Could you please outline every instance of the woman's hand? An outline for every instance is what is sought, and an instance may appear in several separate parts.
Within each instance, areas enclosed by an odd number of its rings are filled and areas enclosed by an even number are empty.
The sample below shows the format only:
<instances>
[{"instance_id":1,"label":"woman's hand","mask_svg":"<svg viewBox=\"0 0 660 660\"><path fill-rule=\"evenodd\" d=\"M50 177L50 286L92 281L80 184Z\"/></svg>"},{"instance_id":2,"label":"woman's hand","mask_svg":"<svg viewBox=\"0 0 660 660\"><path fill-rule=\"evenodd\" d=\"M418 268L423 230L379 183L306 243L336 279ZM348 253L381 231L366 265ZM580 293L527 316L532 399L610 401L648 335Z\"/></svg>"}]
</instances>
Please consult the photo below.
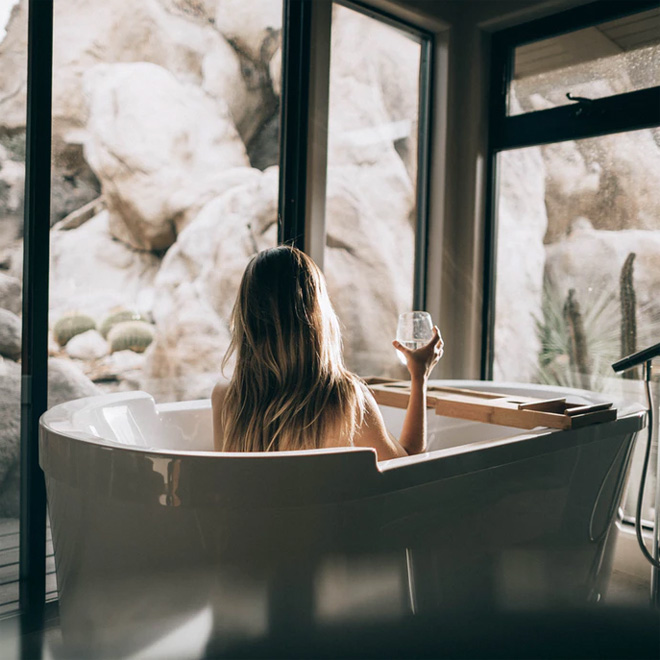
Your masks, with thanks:
<instances>
[{"instance_id":1,"label":"woman's hand","mask_svg":"<svg viewBox=\"0 0 660 660\"><path fill-rule=\"evenodd\" d=\"M434 325L433 332L433 336L429 343L419 349L413 350L406 348L399 341L393 340L393 346L405 356L407 367L413 379L421 379L426 382L432 370L442 356L443 352L444 342L442 341L438 327Z\"/></svg>"}]
</instances>

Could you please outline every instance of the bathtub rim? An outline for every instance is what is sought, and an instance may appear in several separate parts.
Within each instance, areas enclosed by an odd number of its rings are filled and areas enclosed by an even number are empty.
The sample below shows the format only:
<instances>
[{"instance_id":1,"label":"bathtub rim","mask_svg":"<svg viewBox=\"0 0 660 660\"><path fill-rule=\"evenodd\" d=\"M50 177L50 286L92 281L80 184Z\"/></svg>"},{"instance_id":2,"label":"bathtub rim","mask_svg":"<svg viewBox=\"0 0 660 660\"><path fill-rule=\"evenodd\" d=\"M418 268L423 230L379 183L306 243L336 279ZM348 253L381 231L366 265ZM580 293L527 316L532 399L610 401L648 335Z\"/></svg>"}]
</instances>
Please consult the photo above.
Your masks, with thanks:
<instances>
[{"instance_id":1,"label":"bathtub rim","mask_svg":"<svg viewBox=\"0 0 660 660\"><path fill-rule=\"evenodd\" d=\"M523 429L501 438L476 441L471 443L378 462L375 448L349 446L302 450L289 450L273 452L223 452L203 450L165 449L128 445L104 438L82 431L65 431L52 425L67 420L73 414L102 401L126 401L144 399L152 400L157 412L167 412L179 410L207 410L210 406L210 399L203 399L157 404L151 394L141 390L135 390L81 398L57 405L43 413L39 420L40 448L38 462L42 465L41 436L46 433L65 439L73 440L114 450L132 451L152 456L167 457L174 459L187 457L221 459L239 458L252 459L334 454L348 452L371 452L378 471L382 472L404 465L410 465L428 460L429 456L440 457L466 453L466 448L478 447L484 449L550 435L560 432L568 436L604 426L611 428L615 424L619 433L637 432L646 426L646 407L629 402L626 412L612 421L566 430L538 427L534 429ZM452 384L459 387L483 387L487 389L530 389L540 392L553 392L560 391L568 395L600 401L608 400L606 396L585 390L542 385L497 381L463 380L437 380L429 380L429 385L443 385Z\"/></svg>"},{"instance_id":2,"label":"bathtub rim","mask_svg":"<svg viewBox=\"0 0 660 660\"><path fill-rule=\"evenodd\" d=\"M575 429L561 430L540 427L531 431L524 430L502 438L482 440L378 463L375 449L368 447L339 447L281 452L226 452L179 450L132 446L107 441L89 434L78 432L73 436L48 425L49 410L40 421L39 463L48 478L80 488L88 488L88 465L94 465L98 471L100 464L121 460L129 454L159 464L161 472L168 464L186 462L192 470L197 463L205 470L221 470L259 459L281 460L301 457L308 461L341 460L336 454L359 453L345 466L357 471L363 483L346 499L355 499L397 491L444 479L451 479L600 441L607 437L635 435L644 425L646 411L642 409L605 423ZM112 396L117 400L152 397L144 392L129 392L77 400L74 407L81 409L92 400ZM196 400L199 410L208 407L206 400ZM61 450L49 451L53 442ZM132 499L131 494L123 494L120 499ZM186 402L177 402L175 406L185 406ZM209 461L222 461L222 466ZM209 504L214 497L209 493ZM629 446L634 446L634 437Z\"/></svg>"}]
</instances>

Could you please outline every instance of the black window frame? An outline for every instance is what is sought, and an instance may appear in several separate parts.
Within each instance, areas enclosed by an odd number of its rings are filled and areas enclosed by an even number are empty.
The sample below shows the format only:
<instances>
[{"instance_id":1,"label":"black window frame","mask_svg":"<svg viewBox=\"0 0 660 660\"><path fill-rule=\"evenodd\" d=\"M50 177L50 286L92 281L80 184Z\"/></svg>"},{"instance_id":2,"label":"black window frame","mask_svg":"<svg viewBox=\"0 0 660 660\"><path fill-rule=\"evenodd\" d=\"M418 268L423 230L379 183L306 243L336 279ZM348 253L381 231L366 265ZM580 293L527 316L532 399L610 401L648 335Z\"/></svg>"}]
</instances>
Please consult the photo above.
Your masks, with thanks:
<instances>
[{"instance_id":1,"label":"black window frame","mask_svg":"<svg viewBox=\"0 0 660 660\"><path fill-rule=\"evenodd\" d=\"M590 101L588 112L579 103L511 116L507 115L507 97L513 74L513 62L515 50L519 46L575 31L626 16L658 8L658 0L597 0L597 1L492 34L488 130L488 152L486 193L482 325L481 378L487 380L493 379L496 281L498 183L497 156L502 151L631 131L660 126L660 86L610 96Z\"/></svg>"}]
</instances>

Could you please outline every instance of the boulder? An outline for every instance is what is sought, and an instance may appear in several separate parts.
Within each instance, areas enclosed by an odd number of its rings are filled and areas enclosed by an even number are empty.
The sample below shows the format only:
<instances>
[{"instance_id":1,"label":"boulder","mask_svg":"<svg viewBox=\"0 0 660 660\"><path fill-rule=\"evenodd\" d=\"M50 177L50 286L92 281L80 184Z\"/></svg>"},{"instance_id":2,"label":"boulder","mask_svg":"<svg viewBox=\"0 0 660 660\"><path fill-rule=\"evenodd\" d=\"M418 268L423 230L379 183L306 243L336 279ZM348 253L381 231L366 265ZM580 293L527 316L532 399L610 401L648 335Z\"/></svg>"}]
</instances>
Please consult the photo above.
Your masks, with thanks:
<instances>
[{"instance_id":1,"label":"boulder","mask_svg":"<svg viewBox=\"0 0 660 660\"><path fill-rule=\"evenodd\" d=\"M125 62L149 62L167 69L182 82L200 85L203 78L202 69L204 60L212 56L228 63L235 76L229 78L223 98L229 99L233 88L240 83L240 69L235 53L209 21L205 12L191 12L190 7L200 3L177 3L170 0L147 0L129 5L121 0L109 0L100 4L77 0L57 0L54 17L53 67L57 72L53 88L53 135L64 138L70 130L84 126L86 110L82 79L86 71L100 63ZM0 62L6 63L0 83L0 98L10 99L3 106L3 125L13 127L24 127L26 102L27 0L20 0L7 27L7 36L0 46Z\"/></svg>"},{"instance_id":2,"label":"boulder","mask_svg":"<svg viewBox=\"0 0 660 660\"><path fill-rule=\"evenodd\" d=\"M636 257L633 266L633 284L635 289L637 308L637 335L639 348L656 343L660 334L660 300L657 293L660 288L660 230L649 230L633 229L613 231L595 229L583 220L574 225L573 229L566 238L546 247L546 274L564 300L570 287L576 290L575 295L583 311L605 295L609 295L619 303L619 280L621 269L629 253L635 253Z\"/></svg>"},{"instance_id":3,"label":"boulder","mask_svg":"<svg viewBox=\"0 0 660 660\"><path fill-rule=\"evenodd\" d=\"M250 143L266 122L276 115L279 105L279 81L275 82L271 77L270 61L281 46L282 2L267 0L258 0L247 3L242 0L218 0L215 13L215 26L234 49L240 63L240 69L243 85L235 89L243 97L242 112L239 117L232 111L239 132L246 145ZM205 75L205 89L216 97L214 77ZM258 165L252 160L253 167Z\"/></svg>"},{"instance_id":4,"label":"boulder","mask_svg":"<svg viewBox=\"0 0 660 660\"><path fill-rule=\"evenodd\" d=\"M566 236L574 220L579 217L587 217L596 229L614 230L621 229L655 229L660 212L660 189L653 173L660 171L660 147L653 128L607 135L594 138L550 144L541 147L547 171L545 202L548 216L548 233L545 243L552 243ZM521 110L530 111L566 105L565 93L569 90L573 95L594 99L654 85L653 67L635 65L632 61L627 64L622 61L612 70L612 59L605 57L580 64L580 77L576 75L567 88L566 72L562 69L516 81L514 86ZM632 87L631 78L637 78L637 87Z\"/></svg>"},{"instance_id":5,"label":"boulder","mask_svg":"<svg viewBox=\"0 0 660 660\"><path fill-rule=\"evenodd\" d=\"M365 376L385 375L397 378L406 376L407 372L398 360L391 342L395 338L398 314L410 310L412 302L414 232L409 224L405 223L396 230L384 223L383 231L379 231L377 243L378 249L374 249L373 227L381 221L361 196L355 194L353 183L335 178L329 181L326 212L335 220L328 227L324 265L330 298L341 323L345 362L347 367Z\"/></svg>"},{"instance_id":6,"label":"boulder","mask_svg":"<svg viewBox=\"0 0 660 660\"><path fill-rule=\"evenodd\" d=\"M0 308L8 310L16 314L20 314L22 310L22 288L21 281L18 279L0 272Z\"/></svg>"},{"instance_id":7,"label":"boulder","mask_svg":"<svg viewBox=\"0 0 660 660\"><path fill-rule=\"evenodd\" d=\"M20 364L0 358L0 517L19 517L19 484L18 480L20 455L21 373ZM48 407L81 397L97 395L100 391L77 367L67 360L53 358L48 360Z\"/></svg>"},{"instance_id":8,"label":"boulder","mask_svg":"<svg viewBox=\"0 0 660 660\"><path fill-rule=\"evenodd\" d=\"M82 139L82 134L71 132L66 139L56 133L52 143L51 214L51 226L78 210L99 197L101 189L101 184L84 158Z\"/></svg>"},{"instance_id":9,"label":"boulder","mask_svg":"<svg viewBox=\"0 0 660 660\"><path fill-rule=\"evenodd\" d=\"M181 82L198 86L204 84L223 107L228 104L234 121L242 128L252 127L243 137L246 141L273 111L273 94L269 82L264 91L259 87L249 88L243 76L238 55L211 24L214 19L203 11L192 11L199 3L174 2L170 0L147 0L132 6L118 0L105 1L102 7L78 0L59 0L55 9L53 66L57 72L53 88L53 113L51 222L55 223L73 210L98 196L101 185L83 158L84 130L88 112L83 83L84 73L100 63L129 62L149 62L166 68ZM0 45L0 59L3 63L3 75L0 81L0 96L3 100L3 112L0 124L24 142L26 96L27 26L27 0L20 0L8 25L8 35Z\"/></svg>"},{"instance_id":10,"label":"boulder","mask_svg":"<svg viewBox=\"0 0 660 660\"><path fill-rule=\"evenodd\" d=\"M494 379L527 382L534 381L538 370L538 357L541 346L535 322L543 317L541 311L545 257L543 241L548 222L544 205L546 176L543 158L538 146L525 149L501 152L498 167L500 184L499 193L496 273Z\"/></svg>"},{"instance_id":11,"label":"boulder","mask_svg":"<svg viewBox=\"0 0 660 660\"><path fill-rule=\"evenodd\" d=\"M0 137L0 248L7 246L15 239L22 235L23 223L23 207L25 176L25 168L21 154L12 153L2 146L2 137Z\"/></svg>"},{"instance_id":12,"label":"boulder","mask_svg":"<svg viewBox=\"0 0 660 660\"><path fill-rule=\"evenodd\" d=\"M99 332L95 330L89 330L75 336L66 343L65 351L70 357L82 360L94 360L102 357L108 354L108 344Z\"/></svg>"},{"instance_id":13,"label":"boulder","mask_svg":"<svg viewBox=\"0 0 660 660\"><path fill-rule=\"evenodd\" d=\"M175 241L176 235L194 213L182 200L196 199L202 203L216 194L218 174L230 168L248 165L247 155L226 108L213 101L197 87L183 84L163 68L147 63L100 65L87 72L85 81L89 99L88 139L85 146L87 160L101 181L110 216L110 227L113 235L134 248L146 250L165 250Z\"/></svg>"},{"instance_id":14,"label":"boulder","mask_svg":"<svg viewBox=\"0 0 660 660\"><path fill-rule=\"evenodd\" d=\"M329 162L335 165L345 164L366 165L382 161L397 143L411 139L416 146L415 124L417 120L419 95L418 78L420 45L399 34L389 26L339 6L334 8L331 53L335 54L331 60L329 122ZM336 53L350 52L352 57L339 57Z\"/></svg>"},{"instance_id":15,"label":"boulder","mask_svg":"<svg viewBox=\"0 0 660 660\"><path fill-rule=\"evenodd\" d=\"M49 358L48 363L48 404L49 408L62 403L80 398L97 395L101 393L91 380L85 376L79 368L69 360L61 358Z\"/></svg>"},{"instance_id":16,"label":"boulder","mask_svg":"<svg viewBox=\"0 0 660 660\"><path fill-rule=\"evenodd\" d=\"M166 254L155 282L153 316L157 331L155 339L146 352L147 361L144 376L145 388L160 400L188 399L209 396L214 382L219 378L222 359L229 343L228 323L242 274L249 260L257 251L276 244L276 236L278 173L275 167L262 173L254 169L242 185L237 185L205 205L198 215L181 233L177 241Z\"/></svg>"},{"instance_id":17,"label":"boulder","mask_svg":"<svg viewBox=\"0 0 660 660\"><path fill-rule=\"evenodd\" d=\"M0 308L0 355L13 360L19 359L22 348L21 338L22 332L22 322L20 318L9 310Z\"/></svg>"},{"instance_id":18,"label":"boulder","mask_svg":"<svg viewBox=\"0 0 660 660\"><path fill-rule=\"evenodd\" d=\"M145 362L146 358L144 354L137 353L131 350L122 350L106 355L99 360L92 364L85 365L84 368L87 376L93 381L121 381L129 379L136 379L141 375Z\"/></svg>"},{"instance_id":19,"label":"boulder","mask_svg":"<svg viewBox=\"0 0 660 660\"><path fill-rule=\"evenodd\" d=\"M253 0L249 2L242 0L217 0L215 15L215 25L224 37L239 51L255 62L262 61L267 64L281 43L280 35L282 27L282 2L270 0Z\"/></svg>"},{"instance_id":20,"label":"boulder","mask_svg":"<svg viewBox=\"0 0 660 660\"><path fill-rule=\"evenodd\" d=\"M418 89L419 45L397 34L390 28L342 7L335 7L333 17L328 144L328 162L326 218L327 244L324 267L331 297L342 324L345 356L348 367L365 375L391 374L398 377L406 374L390 345L395 333L398 314L411 308L413 298L414 218L415 207L413 174L402 158L404 144L416 146L415 124L417 113ZM336 56L350 51L350 58Z\"/></svg>"},{"instance_id":21,"label":"boulder","mask_svg":"<svg viewBox=\"0 0 660 660\"><path fill-rule=\"evenodd\" d=\"M0 99L3 99L1 124L12 131L24 128L26 119L27 44L28 0L20 0L11 10L10 16L5 27L7 33L0 42L0 60L3 64L3 74L0 78Z\"/></svg>"},{"instance_id":22,"label":"boulder","mask_svg":"<svg viewBox=\"0 0 660 660\"><path fill-rule=\"evenodd\" d=\"M282 49L281 47L276 50L271 59L269 65L269 73L274 93L280 98L281 92L281 77L282 55Z\"/></svg>"},{"instance_id":23,"label":"boulder","mask_svg":"<svg viewBox=\"0 0 660 660\"><path fill-rule=\"evenodd\" d=\"M279 106L279 91L275 92L268 65L260 60L253 61L240 51L233 51L229 45L223 42L224 47L231 52L212 52L205 57L202 64L203 81L202 88L211 97L218 100L222 105L227 104L232 119L243 142L248 144L269 118L276 114Z\"/></svg>"},{"instance_id":24,"label":"boulder","mask_svg":"<svg viewBox=\"0 0 660 660\"><path fill-rule=\"evenodd\" d=\"M151 253L132 249L110 235L108 211L103 211L78 227L70 230L52 228L51 233L50 299L50 315L52 320L56 320L68 312L76 310L92 316L99 325L110 311L117 306L133 308L147 314L152 307L153 281L161 260Z\"/></svg>"},{"instance_id":25,"label":"boulder","mask_svg":"<svg viewBox=\"0 0 660 660\"><path fill-rule=\"evenodd\" d=\"M18 517L20 513L19 465L20 457L20 421L21 405L20 401L21 373L21 366L17 363L0 357L0 517Z\"/></svg>"}]
</instances>

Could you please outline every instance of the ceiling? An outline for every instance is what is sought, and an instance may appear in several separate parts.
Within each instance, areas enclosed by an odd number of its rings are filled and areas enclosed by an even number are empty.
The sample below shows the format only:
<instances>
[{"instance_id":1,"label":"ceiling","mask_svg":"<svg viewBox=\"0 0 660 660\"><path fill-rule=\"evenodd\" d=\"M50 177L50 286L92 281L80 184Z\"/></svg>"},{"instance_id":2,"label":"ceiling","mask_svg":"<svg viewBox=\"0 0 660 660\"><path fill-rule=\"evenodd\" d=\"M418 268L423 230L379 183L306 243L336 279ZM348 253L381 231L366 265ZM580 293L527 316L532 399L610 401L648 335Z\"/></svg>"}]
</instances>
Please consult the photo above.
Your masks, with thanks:
<instances>
[{"instance_id":1,"label":"ceiling","mask_svg":"<svg viewBox=\"0 0 660 660\"><path fill-rule=\"evenodd\" d=\"M515 78L521 78L573 65L578 63L650 46L660 46L660 7L655 9L566 34L521 46L515 50ZM660 58L657 66L660 74Z\"/></svg>"}]
</instances>

